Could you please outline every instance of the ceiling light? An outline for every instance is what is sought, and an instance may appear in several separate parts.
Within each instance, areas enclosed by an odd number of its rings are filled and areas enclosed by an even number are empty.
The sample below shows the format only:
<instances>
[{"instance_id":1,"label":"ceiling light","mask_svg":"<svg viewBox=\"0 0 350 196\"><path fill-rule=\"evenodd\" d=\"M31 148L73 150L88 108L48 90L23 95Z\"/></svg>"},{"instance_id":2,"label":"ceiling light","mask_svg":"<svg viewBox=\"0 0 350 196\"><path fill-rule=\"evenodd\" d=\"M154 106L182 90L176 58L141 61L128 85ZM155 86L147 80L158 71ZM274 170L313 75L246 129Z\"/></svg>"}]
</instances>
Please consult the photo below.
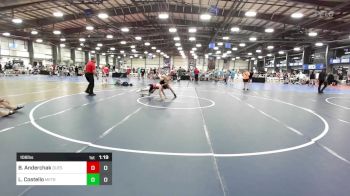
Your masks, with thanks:
<instances>
[{"instance_id":1,"label":"ceiling light","mask_svg":"<svg viewBox=\"0 0 350 196\"><path fill-rule=\"evenodd\" d=\"M296 47L292 49L295 51L300 51L302 49L300 47Z\"/></svg>"},{"instance_id":2,"label":"ceiling light","mask_svg":"<svg viewBox=\"0 0 350 196\"><path fill-rule=\"evenodd\" d=\"M232 53L232 51L228 51L225 53L230 54Z\"/></svg>"},{"instance_id":3,"label":"ceiling light","mask_svg":"<svg viewBox=\"0 0 350 196\"><path fill-rule=\"evenodd\" d=\"M23 20L18 18L13 18L12 21L14 23L19 24L23 22Z\"/></svg>"},{"instance_id":4,"label":"ceiling light","mask_svg":"<svg viewBox=\"0 0 350 196\"><path fill-rule=\"evenodd\" d=\"M100 50L100 47L97 47L94 49L99 50Z\"/></svg>"},{"instance_id":5,"label":"ceiling light","mask_svg":"<svg viewBox=\"0 0 350 196\"><path fill-rule=\"evenodd\" d=\"M84 46L84 44L82 43L80 43L80 46Z\"/></svg>"},{"instance_id":6,"label":"ceiling light","mask_svg":"<svg viewBox=\"0 0 350 196\"><path fill-rule=\"evenodd\" d=\"M34 30L32 30L31 33L33 35L37 35L38 33L38 31Z\"/></svg>"},{"instance_id":7,"label":"ceiling light","mask_svg":"<svg viewBox=\"0 0 350 196\"><path fill-rule=\"evenodd\" d=\"M120 31L125 32L129 32L129 28L125 27L124 27L120 29L122 30Z\"/></svg>"},{"instance_id":8,"label":"ceiling light","mask_svg":"<svg viewBox=\"0 0 350 196\"><path fill-rule=\"evenodd\" d=\"M218 46L222 46L223 44L223 42L218 42L217 44Z\"/></svg>"},{"instance_id":9,"label":"ceiling light","mask_svg":"<svg viewBox=\"0 0 350 196\"><path fill-rule=\"evenodd\" d=\"M126 41L121 41L120 44L125 45L126 43Z\"/></svg>"},{"instance_id":10,"label":"ceiling light","mask_svg":"<svg viewBox=\"0 0 350 196\"><path fill-rule=\"evenodd\" d=\"M268 57L271 57L273 55L271 54L267 54Z\"/></svg>"},{"instance_id":11,"label":"ceiling light","mask_svg":"<svg viewBox=\"0 0 350 196\"><path fill-rule=\"evenodd\" d=\"M217 59L221 59L221 57L217 57Z\"/></svg>"},{"instance_id":12,"label":"ceiling light","mask_svg":"<svg viewBox=\"0 0 350 196\"><path fill-rule=\"evenodd\" d=\"M142 59L144 57L141 56L138 58Z\"/></svg>"},{"instance_id":13,"label":"ceiling light","mask_svg":"<svg viewBox=\"0 0 350 196\"><path fill-rule=\"evenodd\" d=\"M181 43L175 43L175 46L181 46Z\"/></svg>"},{"instance_id":14,"label":"ceiling light","mask_svg":"<svg viewBox=\"0 0 350 196\"><path fill-rule=\"evenodd\" d=\"M255 37L250 37L249 40L252 41L256 41L258 39Z\"/></svg>"},{"instance_id":15,"label":"ceiling light","mask_svg":"<svg viewBox=\"0 0 350 196\"><path fill-rule=\"evenodd\" d=\"M119 52L122 54L126 53L122 50Z\"/></svg>"},{"instance_id":16,"label":"ceiling light","mask_svg":"<svg viewBox=\"0 0 350 196\"><path fill-rule=\"evenodd\" d=\"M247 45L244 43L240 43L239 46L241 47L245 47Z\"/></svg>"},{"instance_id":17,"label":"ceiling light","mask_svg":"<svg viewBox=\"0 0 350 196\"><path fill-rule=\"evenodd\" d=\"M195 41L197 39L194 37L189 37L189 41Z\"/></svg>"},{"instance_id":18,"label":"ceiling light","mask_svg":"<svg viewBox=\"0 0 350 196\"><path fill-rule=\"evenodd\" d=\"M174 37L174 41L179 41L180 39L180 37Z\"/></svg>"},{"instance_id":19,"label":"ceiling light","mask_svg":"<svg viewBox=\"0 0 350 196\"><path fill-rule=\"evenodd\" d=\"M135 47L135 45L131 45L130 48L134 49Z\"/></svg>"},{"instance_id":20,"label":"ceiling light","mask_svg":"<svg viewBox=\"0 0 350 196\"><path fill-rule=\"evenodd\" d=\"M90 30L90 31L94 30L94 27L90 25L88 26L86 26L86 30Z\"/></svg>"},{"instance_id":21,"label":"ceiling light","mask_svg":"<svg viewBox=\"0 0 350 196\"><path fill-rule=\"evenodd\" d=\"M216 51L216 54L221 54L221 51Z\"/></svg>"},{"instance_id":22,"label":"ceiling light","mask_svg":"<svg viewBox=\"0 0 350 196\"><path fill-rule=\"evenodd\" d=\"M146 52L145 50L144 54L148 54L147 50Z\"/></svg>"},{"instance_id":23,"label":"ceiling light","mask_svg":"<svg viewBox=\"0 0 350 196\"><path fill-rule=\"evenodd\" d=\"M176 48L180 51L182 51L182 47L180 47Z\"/></svg>"},{"instance_id":24,"label":"ceiling light","mask_svg":"<svg viewBox=\"0 0 350 196\"><path fill-rule=\"evenodd\" d=\"M114 51L115 49L116 48L112 47L109 49Z\"/></svg>"},{"instance_id":25,"label":"ceiling light","mask_svg":"<svg viewBox=\"0 0 350 196\"><path fill-rule=\"evenodd\" d=\"M142 40L142 37L138 36L136 36L135 39L139 41Z\"/></svg>"},{"instance_id":26,"label":"ceiling light","mask_svg":"<svg viewBox=\"0 0 350 196\"><path fill-rule=\"evenodd\" d=\"M164 52L159 53L162 55L164 55Z\"/></svg>"},{"instance_id":27,"label":"ceiling light","mask_svg":"<svg viewBox=\"0 0 350 196\"><path fill-rule=\"evenodd\" d=\"M261 53L262 51L259 49L256 50L257 53Z\"/></svg>"},{"instance_id":28,"label":"ceiling light","mask_svg":"<svg viewBox=\"0 0 350 196\"><path fill-rule=\"evenodd\" d=\"M79 47L79 48L76 49L80 51L83 49Z\"/></svg>"},{"instance_id":29,"label":"ceiling light","mask_svg":"<svg viewBox=\"0 0 350 196\"><path fill-rule=\"evenodd\" d=\"M196 44L196 47L202 47L202 45L200 44Z\"/></svg>"},{"instance_id":30,"label":"ceiling light","mask_svg":"<svg viewBox=\"0 0 350 196\"><path fill-rule=\"evenodd\" d=\"M173 28L169 28L169 32L173 33L177 32L177 29L172 27Z\"/></svg>"},{"instance_id":31,"label":"ceiling light","mask_svg":"<svg viewBox=\"0 0 350 196\"><path fill-rule=\"evenodd\" d=\"M196 51L198 49L196 48L192 48L193 51Z\"/></svg>"},{"instance_id":32,"label":"ceiling light","mask_svg":"<svg viewBox=\"0 0 350 196\"><path fill-rule=\"evenodd\" d=\"M60 41L65 42L67 40L64 38L60 38Z\"/></svg>"},{"instance_id":33,"label":"ceiling light","mask_svg":"<svg viewBox=\"0 0 350 196\"><path fill-rule=\"evenodd\" d=\"M224 40L229 40L229 37L228 36L224 36L223 39Z\"/></svg>"},{"instance_id":34,"label":"ceiling light","mask_svg":"<svg viewBox=\"0 0 350 196\"><path fill-rule=\"evenodd\" d=\"M67 45L64 44L60 44L60 47L65 47Z\"/></svg>"},{"instance_id":35,"label":"ceiling light","mask_svg":"<svg viewBox=\"0 0 350 196\"><path fill-rule=\"evenodd\" d=\"M249 56L253 55L251 54L253 53L248 53Z\"/></svg>"},{"instance_id":36,"label":"ceiling light","mask_svg":"<svg viewBox=\"0 0 350 196\"><path fill-rule=\"evenodd\" d=\"M267 49L271 50L274 49L274 46L270 45L266 47L268 48Z\"/></svg>"},{"instance_id":37,"label":"ceiling light","mask_svg":"<svg viewBox=\"0 0 350 196\"><path fill-rule=\"evenodd\" d=\"M151 49L155 50L157 48L155 47L151 47Z\"/></svg>"},{"instance_id":38,"label":"ceiling light","mask_svg":"<svg viewBox=\"0 0 350 196\"><path fill-rule=\"evenodd\" d=\"M318 33L316 32L310 32L307 34L311 37L314 37L318 35Z\"/></svg>"},{"instance_id":39,"label":"ceiling light","mask_svg":"<svg viewBox=\"0 0 350 196\"><path fill-rule=\"evenodd\" d=\"M284 54L284 51L279 51L278 54L282 54L280 55Z\"/></svg>"},{"instance_id":40,"label":"ceiling light","mask_svg":"<svg viewBox=\"0 0 350 196\"><path fill-rule=\"evenodd\" d=\"M294 13L290 16L293 18L302 18L304 15L301 13L297 12L295 13Z\"/></svg>"},{"instance_id":41,"label":"ceiling light","mask_svg":"<svg viewBox=\"0 0 350 196\"><path fill-rule=\"evenodd\" d=\"M63 15L63 13L58 11L59 12L55 12L52 14L56 17L62 17Z\"/></svg>"},{"instance_id":42,"label":"ceiling light","mask_svg":"<svg viewBox=\"0 0 350 196\"><path fill-rule=\"evenodd\" d=\"M315 43L315 45L319 47L320 47L324 45L323 43L319 42Z\"/></svg>"},{"instance_id":43,"label":"ceiling light","mask_svg":"<svg viewBox=\"0 0 350 196\"><path fill-rule=\"evenodd\" d=\"M97 45L98 47L102 47L104 45L102 43L98 43Z\"/></svg>"},{"instance_id":44,"label":"ceiling light","mask_svg":"<svg viewBox=\"0 0 350 196\"><path fill-rule=\"evenodd\" d=\"M158 53L162 52L160 50L156 50L157 54Z\"/></svg>"},{"instance_id":45,"label":"ceiling light","mask_svg":"<svg viewBox=\"0 0 350 196\"><path fill-rule=\"evenodd\" d=\"M252 59L251 57L251 60L255 60L254 56Z\"/></svg>"},{"instance_id":46,"label":"ceiling light","mask_svg":"<svg viewBox=\"0 0 350 196\"><path fill-rule=\"evenodd\" d=\"M232 27L231 30L232 32L236 32L240 31L240 28L238 27Z\"/></svg>"},{"instance_id":47,"label":"ceiling light","mask_svg":"<svg viewBox=\"0 0 350 196\"><path fill-rule=\"evenodd\" d=\"M150 43L149 42L145 42L144 45L146 46L150 46Z\"/></svg>"},{"instance_id":48,"label":"ceiling light","mask_svg":"<svg viewBox=\"0 0 350 196\"><path fill-rule=\"evenodd\" d=\"M104 13L100 13L99 15L98 13L98 17L101 19L105 19L108 18L108 14Z\"/></svg>"},{"instance_id":49,"label":"ceiling light","mask_svg":"<svg viewBox=\"0 0 350 196\"><path fill-rule=\"evenodd\" d=\"M265 32L268 33L273 33L274 31L274 29L272 28L269 28L265 29Z\"/></svg>"},{"instance_id":50,"label":"ceiling light","mask_svg":"<svg viewBox=\"0 0 350 196\"><path fill-rule=\"evenodd\" d=\"M134 53L138 52L135 50L137 49L135 49L130 50Z\"/></svg>"},{"instance_id":51,"label":"ceiling light","mask_svg":"<svg viewBox=\"0 0 350 196\"><path fill-rule=\"evenodd\" d=\"M160 13L158 16L159 19L168 19L169 18L169 14L167 13Z\"/></svg>"},{"instance_id":52,"label":"ceiling light","mask_svg":"<svg viewBox=\"0 0 350 196\"><path fill-rule=\"evenodd\" d=\"M79 38L80 43L81 42L85 42L87 40L84 38Z\"/></svg>"},{"instance_id":53,"label":"ceiling light","mask_svg":"<svg viewBox=\"0 0 350 196\"><path fill-rule=\"evenodd\" d=\"M112 39L113 37L113 35L110 35L110 34L105 37L108 39Z\"/></svg>"},{"instance_id":54,"label":"ceiling light","mask_svg":"<svg viewBox=\"0 0 350 196\"><path fill-rule=\"evenodd\" d=\"M110 57L114 57L113 53L111 56L110 54Z\"/></svg>"},{"instance_id":55,"label":"ceiling light","mask_svg":"<svg viewBox=\"0 0 350 196\"><path fill-rule=\"evenodd\" d=\"M233 47L232 49L233 51L237 51L239 49L237 47Z\"/></svg>"},{"instance_id":56,"label":"ceiling light","mask_svg":"<svg viewBox=\"0 0 350 196\"><path fill-rule=\"evenodd\" d=\"M196 33L197 29L193 27L192 27L188 29L188 32L191 33Z\"/></svg>"},{"instance_id":57,"label":"ceiling light","mask_svg":"<svg viewBox=\"0 0 350 196\"><path fill-rule=\"evenodd\" d=\"M54 30L53 33L53 34L58 35L62 34L60 33L62 32L58 30Z\"/></svg>"},{"instance_id":58,"label":"ceiling light","mask_svg":"<svg viewBox=\"0 0 350 196\"><path fill-rule=\"evenodd\" d=\"M250 17L254 17L258 14L254 11L247 11L245 14L245 16Z\"/></svg>"},{"instance_id":59,"label":"ceiling light","mask_svg":"<svg viewBox=\"0 0 350 196\"><path fill-rule=\"evenodd\" d=\"M219 49L219 47L215 47L212 49L217 50Z\"/></svg>"},{"instance_id":60,"label":"ceiling light","mask_svg":"<svg viewBox=\"0 0 350 196\"><path fill-rule=\"evenodd\" d=\"M233 61L237 59L235 58L230 59Z\"/></svg>"},{"instance_id":61,"label":"ceiling light","mask_svg":"<svg viewBox=\"0 0 350 196\"><path fill-rule=\"evenodd\" d=\"M211 15L206 13L207 14L201 14L200 17L201 20L210 20L211 19Z\"/></svg>"},{"instance_id":62,"label":"ceiling light","mask_svg":"<svg viewBox=\"0 0 350 196\"><path fill-rule=\"evenodd\" d=\"M259 59L262 59L264 57L262 56L258 56Z\"/></svg>"},{"instance_id":63,"label":"ceiling light","mask_svg":"<svg viewBox=\"0 0 350 196\"><path fill-rule=\"evenodd\" d=\"M36 42L41 43L44 41L41 39L36 39Z\"/></svg>"},{"instance_id":64,"label":"ceiling light","mask_svg":"<svg viewBox=\"0 0 350 196\"><path fill-rule=\"evenodd\" d=\"M106 53L102 53L102 55L106 55Z\"/></svg>"}]
</instances>

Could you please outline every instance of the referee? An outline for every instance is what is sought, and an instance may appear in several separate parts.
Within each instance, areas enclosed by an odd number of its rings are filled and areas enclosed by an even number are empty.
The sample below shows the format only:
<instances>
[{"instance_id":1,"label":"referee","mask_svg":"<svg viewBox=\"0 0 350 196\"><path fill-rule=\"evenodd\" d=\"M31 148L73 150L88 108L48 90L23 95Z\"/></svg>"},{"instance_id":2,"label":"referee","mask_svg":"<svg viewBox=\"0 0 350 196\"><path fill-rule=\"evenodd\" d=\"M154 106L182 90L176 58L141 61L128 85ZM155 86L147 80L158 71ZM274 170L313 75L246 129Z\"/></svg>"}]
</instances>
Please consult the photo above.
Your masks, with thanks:
<instances>
[{"instance_id":1,"label":"referee","mask_svg":"<svg viewBox=\"0 0 350 196\"><path fill-rule=\"evenodd\" d=\"M96 94L95 95L93 91L94 85L94 74L97 78L98 81L98 76L96 72L96 68L95 63L96 62L94 57L92 57L90 61L85 65L85 76L89 84L85 92L88 93L89 96L95 96Z\"/></svg>"}]
</instances>

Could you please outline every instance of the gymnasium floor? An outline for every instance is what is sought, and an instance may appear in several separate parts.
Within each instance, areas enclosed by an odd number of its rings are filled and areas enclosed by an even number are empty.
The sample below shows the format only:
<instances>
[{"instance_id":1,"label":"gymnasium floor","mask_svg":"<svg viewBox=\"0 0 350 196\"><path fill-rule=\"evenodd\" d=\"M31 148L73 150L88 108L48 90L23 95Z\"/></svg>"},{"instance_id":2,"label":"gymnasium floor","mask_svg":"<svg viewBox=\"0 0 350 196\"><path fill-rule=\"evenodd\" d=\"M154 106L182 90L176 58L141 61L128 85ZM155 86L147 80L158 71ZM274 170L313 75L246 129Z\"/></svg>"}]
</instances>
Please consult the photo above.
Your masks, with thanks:
<instances>
[{"instance_id":1,"label":"gymnasium floor","mask_svg":"<svg viewBox=\"0 0 350 196\"><path fill-rule=\"evenodd\" d=\"M151 82L133 79L134 87L117 87L111 84L103 88L99 82L96 88L97 97L89 97L82 93L87 84L83 78L52 78L44 76L0 78L0 95L16 103L26 103L25 108L10 118L0 118L0 147L1 161L0 196L23 195L30 196L123 195L131 196L148 195L189 195L212 196L216 195L261 196L350 196L350 88L327 88L325 94L319 95L315 87L273 84L252 84L250 91L243 92L241 82L228 86L219 83L201 82L197 85L186 81L172 84L178 95L178 99L173 99L169 91L167 100L161 103L156 92L152 97L140 97L136 90ZM15 170L16 152L102 152L113 152L113 185L96 187L68 186L46 186L28 187L15 185Z\"/></svg>"}]
</instances>

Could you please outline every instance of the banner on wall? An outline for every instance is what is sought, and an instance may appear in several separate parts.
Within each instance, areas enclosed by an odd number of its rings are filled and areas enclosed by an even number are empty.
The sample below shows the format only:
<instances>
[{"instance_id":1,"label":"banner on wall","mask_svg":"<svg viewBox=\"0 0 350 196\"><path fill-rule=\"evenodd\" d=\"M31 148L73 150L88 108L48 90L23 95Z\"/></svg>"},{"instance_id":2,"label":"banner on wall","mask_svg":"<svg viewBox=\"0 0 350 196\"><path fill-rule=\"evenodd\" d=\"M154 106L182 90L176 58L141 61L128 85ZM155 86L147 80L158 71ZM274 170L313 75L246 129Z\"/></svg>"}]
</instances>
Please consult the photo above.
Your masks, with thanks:
<instances>
[{"instance_id":1,"label":"banner on wall","mask_svg":"<svg viewBox=\"0 0 350 196\"><path fill-rule=\"evenodd\" d=\"M210 42L209 45L209 49L214 49L215 45L215 42Z\"/></svg>"},{"instance_id":2,"label":"banner on wall","mask_svg":"<svg viewBox=\"0 0 350 196\"><path fill-rule=\"evenodd\" d=\"M213 58L209 58L208 61L208 70L212 70L215 69L215 59Z\"/></svg>"},{"instance_id":3,"label":"banner on wall","mask_svg":"<svg viewBox=\"0 0 350 196\"><path fill-rule=\"evenodd\" d=\"M325 69L325 65L323 64L304 64L303 67L304 70L320 70Z\"/></svg>"}]
</instances>

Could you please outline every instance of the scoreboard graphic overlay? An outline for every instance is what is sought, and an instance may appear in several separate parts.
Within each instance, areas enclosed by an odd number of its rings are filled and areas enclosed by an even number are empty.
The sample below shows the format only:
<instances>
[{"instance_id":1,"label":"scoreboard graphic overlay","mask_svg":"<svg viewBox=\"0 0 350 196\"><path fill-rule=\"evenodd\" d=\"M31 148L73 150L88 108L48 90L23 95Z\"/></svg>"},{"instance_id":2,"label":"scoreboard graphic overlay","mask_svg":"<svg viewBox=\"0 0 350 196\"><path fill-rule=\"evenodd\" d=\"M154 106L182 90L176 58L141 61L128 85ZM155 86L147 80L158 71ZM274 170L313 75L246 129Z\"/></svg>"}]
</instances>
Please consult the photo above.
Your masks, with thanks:
<instances>
[{"instance_id":1,"label":"scoreboard graphic overlay","mask_svg":"<svg viewBox=\"0 0 350 196\"><path fill-rule=\"evenodd\" d=\"M17 153L16 172L16 185L74 185L89 186L112 185L112 153Z\"/></svg>"}]
</instances>

